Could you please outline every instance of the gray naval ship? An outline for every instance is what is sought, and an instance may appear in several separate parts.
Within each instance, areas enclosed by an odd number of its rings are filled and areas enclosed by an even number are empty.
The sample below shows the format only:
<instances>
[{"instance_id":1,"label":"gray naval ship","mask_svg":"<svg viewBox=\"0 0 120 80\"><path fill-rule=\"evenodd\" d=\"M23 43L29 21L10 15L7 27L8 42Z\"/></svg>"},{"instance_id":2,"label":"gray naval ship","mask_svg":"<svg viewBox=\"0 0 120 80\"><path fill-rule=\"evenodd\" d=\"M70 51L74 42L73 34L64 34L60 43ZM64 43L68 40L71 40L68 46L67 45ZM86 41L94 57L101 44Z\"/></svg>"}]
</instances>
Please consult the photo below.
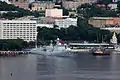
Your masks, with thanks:
<instances>
[{"instance_id":1,"label":"gray naval ship","mask_svg":"<svg viewBox=\"0 0 120 80\"><path fill-rule=\"evenodd\" d=\"M51 44L49 46L45 46L37 48L35 48L29 51L32 52L30 53L37 54L47 56L59 56L63 57L68 56L72 56L75 54L71 53L70 52L70 48L67 48L69 47L65 44L63 44L61 43L59 38L57 38L56 43L57 44L53 46L52 41Z\"/></svg>"}]
</instances>

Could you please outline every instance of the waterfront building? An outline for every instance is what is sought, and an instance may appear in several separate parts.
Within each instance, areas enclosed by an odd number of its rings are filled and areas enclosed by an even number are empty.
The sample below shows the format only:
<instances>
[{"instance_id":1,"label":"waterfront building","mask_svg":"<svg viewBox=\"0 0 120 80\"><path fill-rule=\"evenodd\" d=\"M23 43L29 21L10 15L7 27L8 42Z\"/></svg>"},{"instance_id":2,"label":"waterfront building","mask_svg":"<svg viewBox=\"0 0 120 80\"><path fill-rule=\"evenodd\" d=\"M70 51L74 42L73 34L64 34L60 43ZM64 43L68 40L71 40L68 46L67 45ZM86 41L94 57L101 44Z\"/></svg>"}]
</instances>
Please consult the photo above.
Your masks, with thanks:
<instances>
[{"instance_id":1,"label":"waterfront building","mask_svg":"<svg viewBox=\"0 0 120 80\"><path fill-rule=\"evenodd\" d=\"M29 42L30 41L35 41L37 37L37 30L36 21L32 21L28 20L30 21L16 20L1 20L0 23L0 39L15 39L19 38L24 40L25 41Z\"/></svg>"},{"instance_id":2,"label":"waterfront building","mask_svg":"<svg viewBox=\"0 0 120 80\"><path fill-rule=\"evenodd\" d=\"M77 26L77 18L67 18L65 19L56 19L55 21L55 25L59 26L59 28L67 28L72 25L75 26Z\"/></svg>"}]
</instances>

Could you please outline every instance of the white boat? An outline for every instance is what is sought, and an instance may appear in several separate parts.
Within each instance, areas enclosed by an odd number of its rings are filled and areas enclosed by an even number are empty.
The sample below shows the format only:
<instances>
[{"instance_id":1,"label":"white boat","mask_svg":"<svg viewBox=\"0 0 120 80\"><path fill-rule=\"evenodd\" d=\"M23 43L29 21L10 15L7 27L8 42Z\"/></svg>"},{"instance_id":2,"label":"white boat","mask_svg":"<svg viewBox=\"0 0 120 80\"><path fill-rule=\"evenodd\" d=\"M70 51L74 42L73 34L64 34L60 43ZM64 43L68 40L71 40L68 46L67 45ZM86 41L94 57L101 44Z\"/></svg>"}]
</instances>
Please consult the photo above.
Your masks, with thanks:
<instances>
[{"instance_id":1,"label":"white boat","mask_svg":"<svg viewBox=\"0 0 120 80\"><path fill-rule=\"evenodd\" d=\"M48 56L70 56L74 55L69 52L70 51L68 47L66 46L68 45L65 45L61 44L59 38L57 39L57 43L54 47L51 42L50 46L46 46L38 48L33 48L35 49L30 50L31 53L36 54Z\"/></svg>"}]
</instances>

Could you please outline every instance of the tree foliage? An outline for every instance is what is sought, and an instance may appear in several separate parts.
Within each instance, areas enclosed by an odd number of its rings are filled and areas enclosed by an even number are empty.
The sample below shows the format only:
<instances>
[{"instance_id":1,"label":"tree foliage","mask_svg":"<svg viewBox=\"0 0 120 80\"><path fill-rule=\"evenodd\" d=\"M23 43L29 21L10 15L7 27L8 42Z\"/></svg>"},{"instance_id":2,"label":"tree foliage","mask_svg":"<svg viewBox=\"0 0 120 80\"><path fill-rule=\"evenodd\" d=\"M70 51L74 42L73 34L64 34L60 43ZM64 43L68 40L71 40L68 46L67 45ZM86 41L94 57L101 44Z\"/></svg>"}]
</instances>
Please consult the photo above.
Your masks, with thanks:
<instances>
[{"instance_id":1,"label":"tree foliage","mask_svg":"<svg viewBox=\"0 0 120 80\"><path fill-rule=\"evenodd\" d=\"M11 39L9 40L0 40L0 46L1 44L0 49L1 50L22 50L22 48L26 48L27 46L27 44L25 43L28 43L20 39L13 39L15 40Z\"/></svg>"},{"instance_id":2,"label":"tree foliage","mask_svg":"<svg viewBox=\"0 0 120 80\"><path fill-rule=\"evenodd\" d=\"M93 27L93 26L88 24L87 21L79 17L78 20L78 26L72 26L72 25L68 28L63 28L59 29L53 28L48 28L44 27L42 28L38 28L38 41L54 40L58 37L63 40L71 41L72 39L72 41L76 40L83 41L98 42L105 41L105 42L109 42L109 41L111 37L111 32L106 30L101 30L98 28Z\"/></svg>"},{"instance_id":3,"label":"tree foliage","mask_svg":"<svg viewBox=\"0 0 120 80\"><path fill-rule=\"evenodd\" d=\"M77 8L78 15L82 16L86 18L95 17L117 17L118 15L117 16L118 12L116 11L112 11L114 10L107 9L104 7L99 7L95 5L97 4L91 4L93 5L89 4L83 4Z\"/></svg>"},{"instance_id":4,"label":"tree foliage","mask_svg":"<svg viewBox=\"0 0 120 80\"><path fill-rule=\"evenodd\" d=\"M36 16L34 17L44 16L44 12L43 11L39 12L38 11L32 12L28 10L25 10L22 8L17 7L11 4L8 4L5 2L0 1L0 11L8 11L8 13L4 13L0 14L0 18L12 19L21 17L26 16ZM15 11L15 12L14 13L14 11Z\"/></svg>"}]
</instances>

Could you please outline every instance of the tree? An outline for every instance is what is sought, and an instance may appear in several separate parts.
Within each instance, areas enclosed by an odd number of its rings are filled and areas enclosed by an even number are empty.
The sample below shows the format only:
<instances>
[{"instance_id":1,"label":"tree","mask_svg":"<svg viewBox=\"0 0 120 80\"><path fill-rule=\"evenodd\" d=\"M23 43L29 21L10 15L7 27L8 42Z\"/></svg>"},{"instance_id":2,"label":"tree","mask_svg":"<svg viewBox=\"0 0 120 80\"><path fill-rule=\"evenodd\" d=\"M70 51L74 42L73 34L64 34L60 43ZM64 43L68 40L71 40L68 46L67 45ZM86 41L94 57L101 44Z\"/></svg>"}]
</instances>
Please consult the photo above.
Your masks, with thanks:
<instances>
[{"instance_id":1,"label":"tree","mask_svg":"<svg viewBox=\"0 0 120 80\"><path fill-rule=\"evenodd\" d=\"M0 49L1 50L22 50L23 48L27 48L28 47L28 43L20 39L10 39L6 40L0 40L0 46L1 44Z\"/></svg>"}]
</instances>

